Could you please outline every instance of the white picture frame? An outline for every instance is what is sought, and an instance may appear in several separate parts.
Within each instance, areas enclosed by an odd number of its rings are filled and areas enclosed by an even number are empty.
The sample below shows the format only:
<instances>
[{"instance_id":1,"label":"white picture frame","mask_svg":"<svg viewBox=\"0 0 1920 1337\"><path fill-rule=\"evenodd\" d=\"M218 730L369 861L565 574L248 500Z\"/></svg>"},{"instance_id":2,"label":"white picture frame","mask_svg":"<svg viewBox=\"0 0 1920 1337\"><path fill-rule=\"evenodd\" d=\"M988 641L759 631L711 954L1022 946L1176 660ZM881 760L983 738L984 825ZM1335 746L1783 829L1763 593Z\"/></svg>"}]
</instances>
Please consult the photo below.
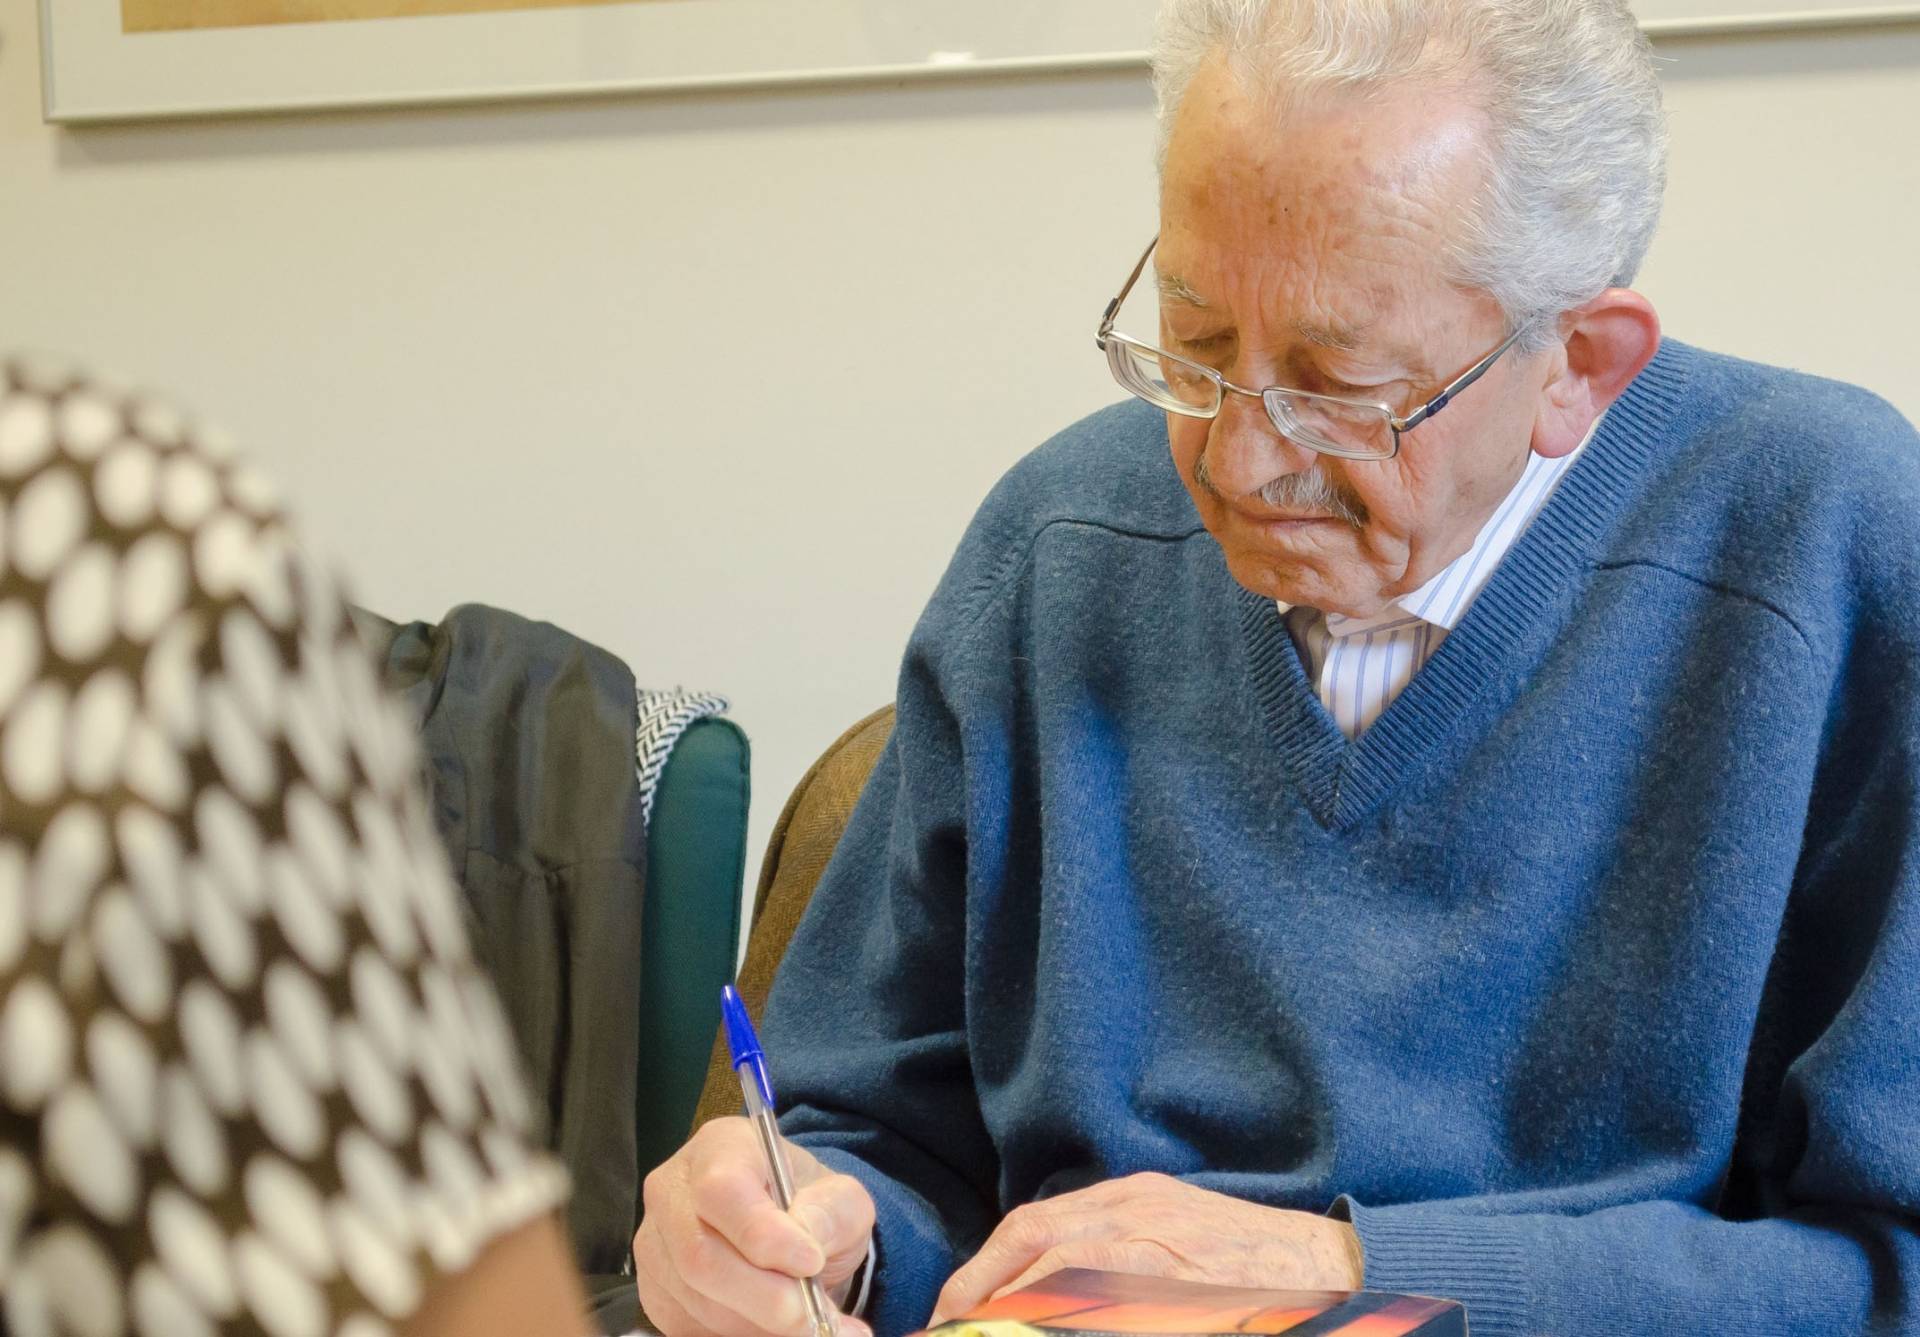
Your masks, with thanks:
<instances>
[{"instance_id":1,"label":"white picture frame","mask_svg":"<svg viewBox=\"0 0 1920 1337\"><path fill-rule=\"evenodd\" d=\"M67 123L281 111L626 94L658 91L1137 65L1147 41L1155 0L672 0L413 17L124 33L119 0L41 0L45 113L48 120Z\"/></svg>"},{"instance_id":2,"label":"white picture frame","mask_svg":"<svg viewBox=\"0 0 1920 1337\"><path fill-rule=\"evenodd\" d=\"M655 0L496 12L128 33L122 30L120 0L40 0L45 119L69 125L255 113L625 95L677 90L962 77L970 75L1141 68L1156 0ZM1864 5L1804 0L1642 0L1635 6L1648 30L1657 36L1920 20L1920 2Z\"/></svg>"}]
</instances>

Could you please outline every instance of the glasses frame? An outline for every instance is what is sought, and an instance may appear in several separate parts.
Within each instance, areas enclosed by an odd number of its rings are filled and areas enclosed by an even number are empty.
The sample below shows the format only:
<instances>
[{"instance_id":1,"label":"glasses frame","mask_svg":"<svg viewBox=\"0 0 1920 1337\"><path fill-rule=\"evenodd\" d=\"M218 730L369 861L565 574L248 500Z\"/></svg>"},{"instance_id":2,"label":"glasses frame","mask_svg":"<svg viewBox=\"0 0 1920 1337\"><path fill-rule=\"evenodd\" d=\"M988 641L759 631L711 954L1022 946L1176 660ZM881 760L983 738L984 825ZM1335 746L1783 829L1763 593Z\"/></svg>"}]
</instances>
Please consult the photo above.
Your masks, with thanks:
<instances>
[{"instance_id":1,"label":"glasses frame","mask_svg":"<svg viewBox=\"0 0 1920 1337\"><path fill-rule=\"evenodd\" d=\"M1166 410L1199 419L1215 419L1224 406L1227 391L1259 400L1274 431L1307 449L1341 458L1378 462L1393 459L1400 451L1402 437L1443 410L1455 397L1487 373L1518 340L1532 322L1522 322L1503 342L1405 418L1397 415L1389 404L1377 401L1351 399L1278 386L1257 390L1235 384L1211 368L1114 330L1114 323L1121 308L1142 274L1159 241L1157 234L1142 254L1119 293L1106 306L1096 336L1097 347L1105 354L1116 380L1131 393L1138 394L1120 375L1115 345L1122 345L1188 366L1216 386L1216 403L1209 412L1194 406L1152 402ZM1392 433L1392 448L1386 455L1338 449L1298 439L1275 411L1275 403L1299 399L1379 412Z\"/></svg>"}]
</instances>

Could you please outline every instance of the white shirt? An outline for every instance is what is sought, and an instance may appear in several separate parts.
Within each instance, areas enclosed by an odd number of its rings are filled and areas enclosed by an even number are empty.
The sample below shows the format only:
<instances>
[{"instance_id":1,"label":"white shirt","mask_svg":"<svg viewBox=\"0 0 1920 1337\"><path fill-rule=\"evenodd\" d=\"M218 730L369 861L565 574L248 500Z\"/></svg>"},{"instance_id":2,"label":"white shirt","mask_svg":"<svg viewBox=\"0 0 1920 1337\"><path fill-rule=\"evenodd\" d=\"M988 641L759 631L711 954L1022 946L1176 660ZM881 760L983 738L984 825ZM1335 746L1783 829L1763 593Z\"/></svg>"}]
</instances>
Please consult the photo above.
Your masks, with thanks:
<instances>
[{"instance_id":1,"label":"white shirt","mask_svg":"<svg viewBox=\"0 0 1920 1337\"><path fill-rule=\"evenodd\" d=\"M1557 484L1592 439L1592 431L1577 450L1556 460L1530 453L1521 476L1466 552L1424 584L1370 618L1352 618L1279 602L1278 606L1324 707L1347 738L1354 741L1382 714L1463 617L1507 553L1550 498Z\"/></svg>"}]
</instances>

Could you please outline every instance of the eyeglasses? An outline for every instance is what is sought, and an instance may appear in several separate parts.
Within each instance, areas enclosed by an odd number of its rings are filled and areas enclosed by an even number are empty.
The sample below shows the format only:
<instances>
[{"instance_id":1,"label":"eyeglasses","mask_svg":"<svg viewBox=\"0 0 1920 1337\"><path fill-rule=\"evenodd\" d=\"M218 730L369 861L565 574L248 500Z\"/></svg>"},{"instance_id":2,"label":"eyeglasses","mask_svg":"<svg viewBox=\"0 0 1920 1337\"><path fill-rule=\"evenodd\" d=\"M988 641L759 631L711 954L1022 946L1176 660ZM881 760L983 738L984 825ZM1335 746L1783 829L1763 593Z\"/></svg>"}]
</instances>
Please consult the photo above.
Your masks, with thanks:
<instances>
[{"instance_id":1,"label":"eyeglasses","mask_svg":"<svg viewBox=\"0 0 1920 1337\"><path fill-rule=\"evenodd\" d=\"M1261 400L1274 429L1291 441L1319 453L1354 460L1386 460L1397 456L1403 436L1441 411L1456 396L1484 375L1518 340L1528 326L1525 321L1496 348L1432 398L1403 419L1384 403L1346 399L1277 386L1256 390L1236 385L1211 368L1113 330L1114 320L1157 246L1157 236L1140 258L1119 294L1107 306L1096 337L1117 382L1132 394L1166 411L1198 419L1215 419L1230 392Z\"/></svg>"}]
</instances>

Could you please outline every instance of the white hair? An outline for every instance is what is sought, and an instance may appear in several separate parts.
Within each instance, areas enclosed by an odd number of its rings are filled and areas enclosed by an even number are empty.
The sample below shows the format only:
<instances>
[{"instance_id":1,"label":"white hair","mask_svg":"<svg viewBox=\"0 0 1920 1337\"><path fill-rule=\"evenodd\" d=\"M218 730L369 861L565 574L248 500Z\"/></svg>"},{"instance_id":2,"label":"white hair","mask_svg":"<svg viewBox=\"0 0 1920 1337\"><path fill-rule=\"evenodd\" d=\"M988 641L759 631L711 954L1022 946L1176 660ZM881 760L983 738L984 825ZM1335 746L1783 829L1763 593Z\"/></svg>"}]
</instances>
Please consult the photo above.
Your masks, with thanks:
<instances>
[{"instance_id":1,"label":"white hair","mask_svg":"<svg viewBox=\"0 0 1920 1337\"><path fill-rule=\"evenodd\" d=\"M1415 81L1454 85L1487 116L1486 178L1452 250L1453 280L1493 295L1513 325L1537 321L1521 345L1536 352L1558 338L1548 318L1580 305L1612 286L1627 286L1637 275L1658 223L1666 177L1666 124L1654 57L1625 0L1162 0L1151 59L1158 103L1161 165L1182 99L1197 71L1219 53L1244 83L1276 98L1276 108L1332 89L1368 93Z\"/></svg>"}]
</instances>

